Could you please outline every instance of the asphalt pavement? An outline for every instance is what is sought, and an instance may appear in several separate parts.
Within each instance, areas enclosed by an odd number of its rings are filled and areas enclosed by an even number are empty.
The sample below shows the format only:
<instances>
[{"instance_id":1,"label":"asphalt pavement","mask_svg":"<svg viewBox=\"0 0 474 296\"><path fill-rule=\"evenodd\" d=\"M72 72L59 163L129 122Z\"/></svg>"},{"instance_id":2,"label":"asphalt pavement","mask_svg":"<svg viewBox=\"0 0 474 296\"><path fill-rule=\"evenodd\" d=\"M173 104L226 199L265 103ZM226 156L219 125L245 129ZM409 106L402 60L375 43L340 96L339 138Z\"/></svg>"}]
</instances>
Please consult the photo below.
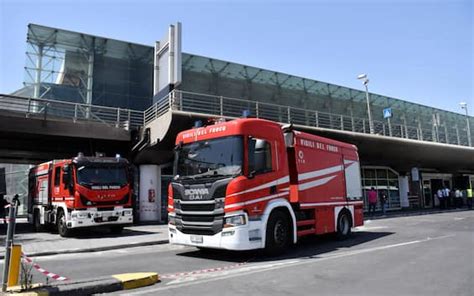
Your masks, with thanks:
<instances>
[{"instance_id":1,"label":"asphalt pavement","mask_svg":"<svg viewBox=\"0 0 474 296\"><path fill-rule=\"evenodd\" d=\"M266 257L259 252L235 252L217 251L203 252L194 248L161 244L86 253L75 253L36 257L34 261L46 269L74 280L89 279L117 273L134 272L159 272L162 282L150 287L115 293L122 295L199 295L203 294L212 295L306 295L310 293L321 295L474 295L474 211L463 211L437 214L368 220L363 227L358 228L349 240L337 241L332 235L305 239L289 250L285 255L277 257ZM44 277L35 273L35 281L44 281Z\"/></svg>"},{"instance_id":2,"label":"asphalt pavement","mask_svg":"<svg viewBox=\"0 0 474 296\"><path fill-rule=\"evenodd\" d=\"M153 245L167 243L168 237L167 225L138 225L126 227L122 234L112 234L108 228L82 229L76 231L73 237L66 238L60 237L57 233L45 232L36 233L22 218L16 228L15 244L21 244L23 252L30 257L35 257L49 255L75 253L94 252L108 250L127 248L135 246ZM0 259L4 259L5 249L5 225L0 225Z\"/></svg>"}]
</instances>

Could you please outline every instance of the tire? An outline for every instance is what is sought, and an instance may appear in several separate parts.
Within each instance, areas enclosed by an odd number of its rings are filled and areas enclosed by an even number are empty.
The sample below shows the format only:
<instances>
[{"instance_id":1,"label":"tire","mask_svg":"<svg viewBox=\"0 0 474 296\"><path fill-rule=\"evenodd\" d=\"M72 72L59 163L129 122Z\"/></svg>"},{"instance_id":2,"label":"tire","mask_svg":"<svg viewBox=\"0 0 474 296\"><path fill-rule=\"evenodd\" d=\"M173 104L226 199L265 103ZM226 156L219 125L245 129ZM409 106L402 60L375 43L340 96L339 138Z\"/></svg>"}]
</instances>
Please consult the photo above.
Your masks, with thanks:
<instances>
[{"instance_id":1,"label":"tire","mask_svg":"<svg viewBox=\"0 0 474 296\"><path fill-rule=\"evenodd\" d=\"M265 253L272 256L281 254L285 252L289 246L292 238L290 222L288 215L281 211L275 211L271 213L271 214L267 223L266 232Z\"/></svg>"},{"instance_id":2,"label":"tire","mask_svg":"<svg viewBox=\"0 0 474 296\"><path fill-rule=\"evenodd\" d=\"M352 220L351 216L349 212L345 210L344 210L339 214L337 222L337 237L339 240L343 240L349 237L351 233L352 221Z\"/></svg>"},{"instance_id":3,"label":"tire","mask_svg":"<svg viewBox=\"0 0 474 296\"><path fill-rule=\"evenodd\" d=\"M34 213L33 217L34 229L36 232L40 232L44 231L44 225L41 224L39 210L35 210Z\"/></svg>"},{"instance_id":4,"label":"tire","mask_svg":"<svg viewBox=\"0 0 474 296\"><path fill-rule=\"evenodd\" d=\"M110 228L110 232L113 234L121 234L123 232L124 226L120 226L122 225L118 226L111 226Z\"/></svg>"},{"instance_id":5,"label":"tire","mask_svg":"<svg viewBox=\"0 0 474 296\"><path fill-rule=\"evenodd\" d=\"M57 221L57 228L58 232L61 237L67 237L71 236L72 232L72 230L67 228L66 220L64 212L61 209L58 214Z\"/></svg>"}]
</instances>

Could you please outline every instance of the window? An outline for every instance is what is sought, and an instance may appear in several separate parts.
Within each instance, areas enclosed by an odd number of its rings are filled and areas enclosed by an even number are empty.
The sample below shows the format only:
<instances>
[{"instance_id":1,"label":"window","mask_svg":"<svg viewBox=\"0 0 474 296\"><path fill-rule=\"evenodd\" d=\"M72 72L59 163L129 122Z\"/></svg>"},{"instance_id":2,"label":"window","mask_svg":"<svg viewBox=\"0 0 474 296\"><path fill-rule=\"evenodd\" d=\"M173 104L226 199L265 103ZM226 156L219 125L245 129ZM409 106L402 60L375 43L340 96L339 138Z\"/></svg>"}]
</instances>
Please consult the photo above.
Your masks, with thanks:
<instances>
[{"instance_id":1,"label":"window","mask_svg":"<svg viewBox=\"0 0 474 296\"><path fill-rule=\"evenodd\" d=\"M255 174L260 174L272 171L272 163L271 146L269 142L265 140L259 139L250 139L249 144L249 172Z\"/></svg>"},{"instance_id":2,"label":"window","mask_svg":"<svg viewBox=\"0 0 474 296\"><path fill-rule=\"evenodd\" d=\"M181 177L190 177L194 178L209 177L217 177L237 175L241 174L242 168L243 150L242 137L236 136L231 136L202 141L195 142L183 145L177 152L177 174Z\"/></svg>"},{"instance_id":3,"label":"window","mask_svg":"<svg viewBox=\"0 0 474 296\"><path fill-rule=\"evenodd\" d=\"M127 174L125 167L121 166L117 166L104 164L103 165L95 164L97 165L80 166L77 170L77 180L79 184L84 185L90 186L99 185L113 185L124 186L128 183Z\"/></svg>"},{"instance_id":4,"label":"window","mask_svg":"<svg viewBox=\"0 0 474 296\"><path fill-rule=\"evenodd\" d=\"M364 193L365 201L367 204L367 193L370 188L373 187L377 190L379 199L382 193L387 194L388 199L386 205L389 209L397 209L401 207L400 201L399 186L398 175L393 171L389 168L374 168L366 167L362 169L363 173L362 181ZM380 206L380 203L377 205Z\"/></svg>"},{"instance_id":5,"label":"window","mask_svg":"<svg viewBox=\"0 0 474 296\"><path fill-rule=\"evenodd\" d=\"M54 175L54 186L56 187L60 186L60 181L61 167L59 166L55 168Z\"/></svg>"}]
</instances>

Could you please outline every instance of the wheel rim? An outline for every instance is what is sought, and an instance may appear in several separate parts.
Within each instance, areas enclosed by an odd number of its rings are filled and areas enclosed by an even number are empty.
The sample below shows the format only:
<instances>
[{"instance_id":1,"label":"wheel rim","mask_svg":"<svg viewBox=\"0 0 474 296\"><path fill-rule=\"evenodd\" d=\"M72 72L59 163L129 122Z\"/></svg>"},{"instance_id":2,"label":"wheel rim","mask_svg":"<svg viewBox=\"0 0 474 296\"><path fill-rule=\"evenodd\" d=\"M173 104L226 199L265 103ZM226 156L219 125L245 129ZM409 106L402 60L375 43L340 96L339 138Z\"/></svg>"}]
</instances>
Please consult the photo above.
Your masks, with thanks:
<instances>
[{"instance_id":1,"label":"wheel rim","mask_svg":"<svg viewBox=\"0 0 474 296\"><path fill-rule=\"evenodd\" d=\"M345 235L348 233L349 229L349 223L347 215L343 215L341 218L340 223L340 229L342 234Z\"/></svg>"},{"instance_id":2,"label":"wheel rim","mask_svg":"<svg viewBox=\"0 0 474 296\"><path fill-rule=\"evenodd\" d=\"M278 245L282 245L286 242L287 234L286 228L285 225L282 220L278 220L274 228L274 242Z\"/></svg>"},{"instance_id":3,"label":"wheel rim","mask_svg":"<svg viewBox=\"0 0 474 296\"><path fill-rule=\"evenodd\" d=\"M65 227L65 216L63 215L61 215L59 221L59 227L58 227L60 232L63 233L64 233Z\"/></svg>"}]
</instances>

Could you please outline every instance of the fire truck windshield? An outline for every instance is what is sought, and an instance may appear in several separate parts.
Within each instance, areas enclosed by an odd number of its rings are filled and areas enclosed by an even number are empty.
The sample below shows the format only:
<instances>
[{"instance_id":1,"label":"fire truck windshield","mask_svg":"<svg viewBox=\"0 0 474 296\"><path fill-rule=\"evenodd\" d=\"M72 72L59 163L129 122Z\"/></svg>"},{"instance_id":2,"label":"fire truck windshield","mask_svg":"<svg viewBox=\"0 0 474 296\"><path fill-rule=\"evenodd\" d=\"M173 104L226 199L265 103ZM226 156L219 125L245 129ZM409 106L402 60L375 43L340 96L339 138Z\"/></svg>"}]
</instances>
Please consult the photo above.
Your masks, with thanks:
<instances>
[{"instance_id":1,"label":"fire truck windshield","mask_svg":"<svg viewBox=\"0 0 474 296\"><path fill-rule=\"evenodd\" d=\"M89 186L102 185L119 186L123 186L128 183L126 170L124 167L116 166L79 166L77 169L77 180L79 184Z\"/></svg>"},{"instance_id":2,"label":"fire truck windshield","mask_svg":"<svg viewBox=\"0 0 474 296\"><path fill-rule=\"evenodd\" d=\"M180 178L185 177L194 178L239 175L242 171L243 147L242 137L238 136L232 136L196 142L184 145L178 149L176 162L177 168L177 174Z\"/></svg>"}]
</instances>

